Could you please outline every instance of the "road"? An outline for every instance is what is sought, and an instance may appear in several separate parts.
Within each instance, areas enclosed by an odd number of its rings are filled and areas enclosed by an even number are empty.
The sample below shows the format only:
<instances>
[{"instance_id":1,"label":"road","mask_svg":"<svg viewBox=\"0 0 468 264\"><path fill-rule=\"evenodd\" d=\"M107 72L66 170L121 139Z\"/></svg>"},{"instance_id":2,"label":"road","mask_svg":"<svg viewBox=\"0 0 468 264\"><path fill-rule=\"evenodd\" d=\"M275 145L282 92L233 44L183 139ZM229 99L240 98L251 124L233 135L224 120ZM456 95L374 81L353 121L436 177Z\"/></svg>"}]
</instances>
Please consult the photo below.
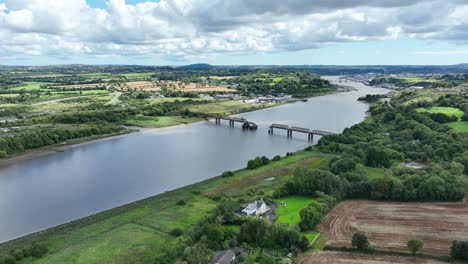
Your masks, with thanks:
<instances>
[{"instance_id":1,"label":"road","mask_svg":"<svg viewBox=\"0 0 468 264\"><path fill-rule=\"evenodd\" d=\"M107 101L106 105L115 105L118 101L119 98L122 94L122 92L116 92L112 95L114 95L112 99L108 102Z\"/></svg>"},{"instance_id":2,"label":"road","mask_svg":"<svg viewBox=\"0 0 468 264\"><path fill-rule=\"evenodd\" d=\"M85 95L83 96L78 96L65 98L57 99L46 101L41 102L33 104L31 105L42 105L55 102L58 102L70 100L81 98L97 96L98 95Z\"/></svg>"}]
</instances>

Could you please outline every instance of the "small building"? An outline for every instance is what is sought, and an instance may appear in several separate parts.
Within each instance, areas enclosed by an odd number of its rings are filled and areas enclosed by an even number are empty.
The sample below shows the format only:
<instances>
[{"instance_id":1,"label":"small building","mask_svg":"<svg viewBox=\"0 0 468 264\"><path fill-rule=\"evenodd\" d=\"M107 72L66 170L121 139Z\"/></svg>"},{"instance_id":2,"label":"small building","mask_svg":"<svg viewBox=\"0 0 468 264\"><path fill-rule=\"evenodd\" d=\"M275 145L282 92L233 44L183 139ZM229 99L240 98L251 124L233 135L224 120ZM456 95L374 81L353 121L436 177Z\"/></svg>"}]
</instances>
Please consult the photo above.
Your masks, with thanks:
<instances>
[{"instance_id":1,"label":"small building","mask_svg":"<svg viewBox=\"0 0 468 264\"><path fill-rule=\"evenodd\" d=\"M270 209L265 202L261 199L253 202L249 204L241 211L243 215L255 217L260 215L264 214Z\"/></svg>"},{"instance_id":2,"label":"small building","mask_svg":"<svg viewBox=\"0 0 468 264\"><path fill-rule=\"evenodd\" d=\"M216 252L215 256L213 258L209 263L210 264L232 264L236 263L236 252L230 249L222 251L220 251Z\"/></svg>"}]
</instances>

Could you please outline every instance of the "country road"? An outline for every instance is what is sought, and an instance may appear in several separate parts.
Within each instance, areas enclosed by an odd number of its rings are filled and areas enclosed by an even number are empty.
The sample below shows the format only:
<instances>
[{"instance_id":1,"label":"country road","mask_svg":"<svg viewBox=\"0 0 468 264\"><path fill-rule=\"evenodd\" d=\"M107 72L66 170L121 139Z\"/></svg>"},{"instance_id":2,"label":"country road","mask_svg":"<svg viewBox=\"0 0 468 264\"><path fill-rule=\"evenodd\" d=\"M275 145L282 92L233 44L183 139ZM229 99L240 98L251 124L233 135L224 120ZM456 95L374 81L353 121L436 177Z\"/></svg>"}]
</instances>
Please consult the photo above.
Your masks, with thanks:
<instances>
[{"instance_id":1,"label":"country road","mask_svg":"<svg viewBox=\"0 0 468 264\"><path fill-rule=\"evenodd\" d=\"M108 105L115 105L117 103L119 98L122 94L122 92L116 92L113 97L110 101L105 104Z\"/></svg>"},{"instance_id":2,"label":"country road","mask_svg":"<svg viewBox=\"0 0 468 264\"><path fill-rule=\"evenodd\" d=\"M86 95L82 96L78 96L65 98L51 100L37 103L31 105L42 105L55 102L58 102L71 100L81 98L92 97L97 96L99 95Z\"/></svg>"}]
</instances>

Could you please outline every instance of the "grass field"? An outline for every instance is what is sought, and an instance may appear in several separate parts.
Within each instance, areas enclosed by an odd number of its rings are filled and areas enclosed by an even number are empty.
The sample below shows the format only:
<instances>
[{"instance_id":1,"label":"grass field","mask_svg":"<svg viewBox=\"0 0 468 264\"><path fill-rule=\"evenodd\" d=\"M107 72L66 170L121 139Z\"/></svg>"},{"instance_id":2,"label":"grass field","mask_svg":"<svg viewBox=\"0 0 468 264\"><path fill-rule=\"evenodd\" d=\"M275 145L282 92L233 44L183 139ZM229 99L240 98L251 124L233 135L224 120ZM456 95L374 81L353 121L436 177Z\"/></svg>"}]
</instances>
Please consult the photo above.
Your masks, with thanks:
<instances>
[{"instance_id":1,"label":"grass field","mask_svg":"<svg viewBox=\"0 0 468 264\"><path fill-rule=\"evenodd\" d=\"M279 199L277 202L280 204L284 202L286 203L286 206L278 206L277 213L278 217L276 221L278 223L287 224L293 226L297 226L300 222L300 218L299 211L308 206L313 200L312 198L303 196L292 196Z\"/></svg>"},{"instance_id":2,"label":"grass field","mask_svg":"<svg viewBox=\"0 0 468 264\"><path fill-rule=\"evenodd\" d=\"M215 178L114 209L49 230L43 233L29 236L3 246L0 251L5 252L12 246L21 247L37 240L48 242L50 253L43 258L33 263L53 263L150 263L161 253L163 248L173 248L184 245L185 236L177 238L170 236L169 232L175 228L181 228L185 234L198 222L208 215L217 205L213 197L221 195L235 198L256 199L260 196L260 192L268 194L274 192L285 180L289 179L297 166L303 166L307 167L313 162L319 159L330 159L330 155L323 154L316 152L300 152L294 155L255 170L243 170L235 172L234 176L226 178ZM274 176L276 180L267 182L263 179L269 176ZM175 204L182 199L187 203L183 205ZM314 233L306 234L309 238L314 239ZM296 207L301 205L299 197L296 201ZM303 200L303 204L307 204L307 200ZM293 200L290 205L295 205Z\"/></svg>"},{"instance_id":3,"label":"grass field","mask_svg":"<svg viewBox=\"0 0 468 264\"><path fill-rule=\"evenodd\" d=\"M385 176L386 172L386 170L381 168L376 168L366 167L364 168L367 173L367 177L370 179L372 179L381 178Z\"/></svg>"},{"instance_id":4,"label":"grass field","mask_svg":"<svg viewBox=\"0 0 468 264\"><path fill-rule=\"evenodd\" d=\"M448 123L446 124L453 129L458 132L467 132L468 134L468 122L460 121L464 113L463 111L457 108L447 107L433 107L429 109L425 108L417 108L416 111L421 112L438 113L442 113L449 116L454 116L458 118L459 120L458 122L454 122Z\"/></svg>"},{"instance_id":5,"label":"grass field","mask_svg":"<svg viewBox=\"0 0 468 264\"><path fill-rule=\"evenodd\" d=\"M256 110L267 107L266 105L262 106L254 106L248 103L243 102L239 100L227 100L223 101L213 101L215 102L200 105L196 105L189 107L189 110L193 112L210 114L229 115L238 113L243 112ZM270 106L275 106L273 105L267 105Z\"/></svg>"},{"instance_id":6,"label":"grass field","mask_svg":"<svg viewBox=\"0 0 468 264\"><path fill-rule=\"evenodd\" d=\"M458 121L460 122L455 122L447 123L448 126L459 132L464 132L468 133L468 122L464 122Z\"/></svg>"},{"instance_id":7,"label":"grass field","mask_svg":"<svg viewBox=\"0 0 468 264\"><path fill-rule=\"evenodd\" d=\"M406 77L398 77L398 79L402 79L411 83L426 82L436 82L439 80L424 77L416 76L410 76Z\"/></svg>"},{"instance_id":8,"label":"grass field","mask_svg":"<svg viewBox=\"0 0 468 264\"><path fill-rule=\"evenodd\" d=\"M29 91L42 89L39 87L42 85L46 85L51 83L41 82L25 82L25 85L17 87L11 88L8 90L18 91L22 90Z\"/></svg>"},{"instance_id":9,"label":"grass field","mask_svg":"<svg viewBox=\"0 0 468 264\"><path fill-rule=\"evenodd\" d=\"M449 107L433 107L429 109L427 108L417 108L416 111L419 112L439 113L446 114L444 115L450 116L454 116L458 118L461 118L464 114L465 113L461 110L457 108Z\"/></svg>"},{"instance_id":10,"label":"grass field","mask_svg":"<svg viewBox=\"0 0 468 264\"><path fill-rule=\"evenodd\" d=\"M126 125L142 127L153 128L159 128L173 126L177 125L186 124L202 121L204 119L193 117L171 116L154 117L141 115L138 115L133 118L126 121L125 124Z\"/></svg>"}]
</instances>

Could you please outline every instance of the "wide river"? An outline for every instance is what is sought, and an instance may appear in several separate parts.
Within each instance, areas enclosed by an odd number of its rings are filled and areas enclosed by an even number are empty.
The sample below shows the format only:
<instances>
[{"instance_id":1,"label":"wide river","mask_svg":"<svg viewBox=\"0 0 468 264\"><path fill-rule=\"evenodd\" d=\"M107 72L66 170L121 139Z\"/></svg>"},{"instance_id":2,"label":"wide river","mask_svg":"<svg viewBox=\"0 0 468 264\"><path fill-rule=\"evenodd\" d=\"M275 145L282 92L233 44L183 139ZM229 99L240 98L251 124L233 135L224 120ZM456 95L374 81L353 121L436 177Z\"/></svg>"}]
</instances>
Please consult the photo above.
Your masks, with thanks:
<instances>
[{"instance_id":1,"label":"wide river","mask_svg":"<svg viewBox=\"0 0 468 264\"><path fill-rule=\"evenodd\" d=\"M257 131L243 131L237 123L235 128L230 128L225 120L219 125L208 122L157 130L148 130L90 144L75 147L66 151L16 163L8 166L0 167L0 242L5 241L99 212L111 208L216 176L227 170L235 170L245 167L248 160L261 155L271 157L302 149L309 145L306 135L294 134L292 139L287 139L285 131L276 131L271 137L267 132L270 123L277 123L330 131L339 133L345 128L362 121L369 106L358 102L357 98L367 94L385 93L389 90L368 87L359 83L347 82L346 85L356 87L357 91L329 95L312 98L305 102L300 102L238 115L260 125ZM326 77L332 81L336 81L337 77Z\"/></svg>"}]
</instances>

